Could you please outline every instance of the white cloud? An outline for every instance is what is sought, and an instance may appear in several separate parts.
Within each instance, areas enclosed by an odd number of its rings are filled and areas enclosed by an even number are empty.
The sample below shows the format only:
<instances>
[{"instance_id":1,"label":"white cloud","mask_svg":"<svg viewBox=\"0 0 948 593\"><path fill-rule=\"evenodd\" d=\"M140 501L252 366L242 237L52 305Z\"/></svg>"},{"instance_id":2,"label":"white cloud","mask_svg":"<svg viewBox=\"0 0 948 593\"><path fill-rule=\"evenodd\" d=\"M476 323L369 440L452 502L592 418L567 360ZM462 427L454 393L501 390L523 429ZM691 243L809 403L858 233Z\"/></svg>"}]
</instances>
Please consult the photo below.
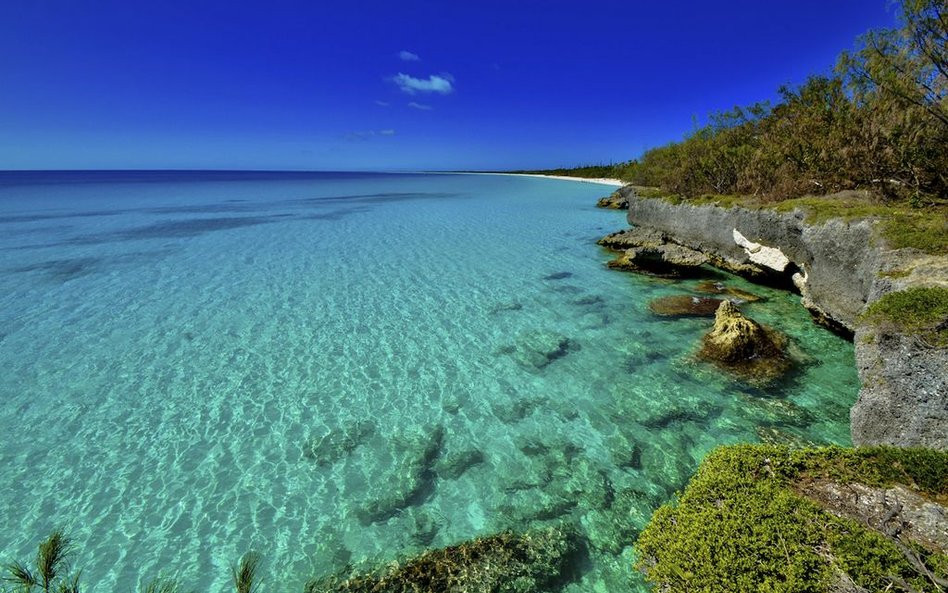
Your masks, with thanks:
<instances>
[{"instance_id":1,"label":"white cloud","mask_svg":"<svg viewBox=\"0 0 948 593\"><path fill-rule=\"evenodd\" d=\"M379 100L375 100L374 103L379 106L384 107L386 107L390 105L390 103L388 102L383 101Z\"/></svg>"},{"instance_id":2,"label":"white cloud","mask_svg":"<svg viewBox=\"0 0 948 593\"><path fill-rule=\"evenodd\" d=\"M379 135L386 136L394 136L395 134L395 130L393 129L383 129L378 132Z\"/></svg>"},{"instance_id":3,"label":"white cloud","mask_svg":"<svg viewBox=\"0 0 948 593\"><path fill-rule=\"evenodd\" d=\"M420 57L418 55L406 50L401 50L398 55L401 60L406 61L420 61Z\"/></svg>"},{"instance_id":4,"label":"white cloud","mask_svg":"<svg viewBox=\"0 0 948 593\"><path fill-rule=\"evenodd\" d=\"M419 79L403 73L399 73L391 79L404 92L411 95L418 93L425 93L450 94L453 90L453 77L449 74L431 75L426 79Z\"/></svg>"},{"instance_id":5,"label":"white cloud","mask_svg":"<svg viewBox=\"0 0 948 593\"><path fill-rule=\"evenodd\" d=\"M429 105L421 104L413 101L408 103L408 106L415 109L425 111L434 109Z\"/></svg>"}]
</instances>

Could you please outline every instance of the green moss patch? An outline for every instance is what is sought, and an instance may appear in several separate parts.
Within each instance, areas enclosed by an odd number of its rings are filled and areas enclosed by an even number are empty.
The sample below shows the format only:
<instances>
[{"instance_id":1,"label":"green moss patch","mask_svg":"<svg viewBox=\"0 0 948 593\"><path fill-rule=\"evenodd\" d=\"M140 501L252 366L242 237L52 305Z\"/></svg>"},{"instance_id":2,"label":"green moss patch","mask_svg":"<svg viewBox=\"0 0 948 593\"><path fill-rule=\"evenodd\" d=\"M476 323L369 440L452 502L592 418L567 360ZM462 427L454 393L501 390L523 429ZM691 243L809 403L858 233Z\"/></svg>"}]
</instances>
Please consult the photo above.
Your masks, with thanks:
<instances>
[{"instance_id":1,"label":"green moss patch","mask_svg":"<svg viewBox=\"0 0 948 593\"><path fill-rule=\"evenodd\" d=\"M932 345L944 347L948 344L948 289L940 287L916 287L904 291L889 293L871 304L862 316L863 320L873 325L917 334Z\"/></svg>"},{"instance_id":2,"label":"green moss patch","mask_svg":"<svg viewBox=\"0 0 948 593\"><path fill-rule=\"evenodd\" d=\"M906 583L916 591L937 591L931 580L917 570L893 540L853 521L836 517L795 491L795 486L811 479L825 478L877 486L902 484L938 499L948 496L948 453L908 449L875 448L850 450L838 448L796 450L787 447L744 445L720 448L708 456L676 504L665 505L656 512L636 543L637 565L651 582L661 585L667 592L808 592L827 591L844 573L858 585L873 590L905 590L899 583ZM944 578L945 553L915 547L915 551L931 572Z\"/></svg>"}]
</instances>

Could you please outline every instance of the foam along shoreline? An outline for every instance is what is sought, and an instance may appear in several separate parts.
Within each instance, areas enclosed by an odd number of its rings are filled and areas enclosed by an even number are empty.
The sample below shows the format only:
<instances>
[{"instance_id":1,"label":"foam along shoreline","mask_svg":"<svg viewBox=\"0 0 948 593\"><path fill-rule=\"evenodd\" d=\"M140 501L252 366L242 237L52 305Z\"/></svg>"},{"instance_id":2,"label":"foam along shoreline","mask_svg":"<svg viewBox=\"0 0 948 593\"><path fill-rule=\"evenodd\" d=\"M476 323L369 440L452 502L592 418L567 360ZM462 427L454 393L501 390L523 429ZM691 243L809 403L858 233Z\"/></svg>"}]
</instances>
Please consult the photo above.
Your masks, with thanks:
<instances>
[{"instance_id":1,"label":"foam along shoreline","mask_svg":"<svg viewBox=\"0 0 948 593\"><path fill-rule=\"evenodd\" d=\"M528 177L547 178L552 179L581 182L620 187L627 185L627 183L619 179L609 178L590 178L570 176L522 173L484 172L437 172L441 174L487 175L519 176Z\"/></svg>"}]
</instances>

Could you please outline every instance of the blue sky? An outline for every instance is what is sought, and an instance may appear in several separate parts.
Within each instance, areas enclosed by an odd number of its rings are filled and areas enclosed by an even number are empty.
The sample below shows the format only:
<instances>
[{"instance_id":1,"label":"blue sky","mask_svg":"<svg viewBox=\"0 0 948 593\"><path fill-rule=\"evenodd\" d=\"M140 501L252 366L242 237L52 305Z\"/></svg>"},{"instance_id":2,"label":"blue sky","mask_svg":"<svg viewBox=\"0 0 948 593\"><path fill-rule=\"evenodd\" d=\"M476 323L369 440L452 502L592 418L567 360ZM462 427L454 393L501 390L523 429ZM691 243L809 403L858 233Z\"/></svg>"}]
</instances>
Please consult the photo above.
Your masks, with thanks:
<instances>
[{"instance_id":1,"label":"blue sky","mask_svg":"<svg viewBox=\"0 0 948 593\"><path fill-rule=\"evenodd\" d=\"M326 0L258 2L31 0L0 6L0 169L63 168L192 168L370 170L551 167L628 160L648 148L678 139L712 111L773 98L777 87L832 68L839 51L853 47L856 36L871 28L895 24L886 0L572 1L394 1Z\"/></svg>"}]
</instances>

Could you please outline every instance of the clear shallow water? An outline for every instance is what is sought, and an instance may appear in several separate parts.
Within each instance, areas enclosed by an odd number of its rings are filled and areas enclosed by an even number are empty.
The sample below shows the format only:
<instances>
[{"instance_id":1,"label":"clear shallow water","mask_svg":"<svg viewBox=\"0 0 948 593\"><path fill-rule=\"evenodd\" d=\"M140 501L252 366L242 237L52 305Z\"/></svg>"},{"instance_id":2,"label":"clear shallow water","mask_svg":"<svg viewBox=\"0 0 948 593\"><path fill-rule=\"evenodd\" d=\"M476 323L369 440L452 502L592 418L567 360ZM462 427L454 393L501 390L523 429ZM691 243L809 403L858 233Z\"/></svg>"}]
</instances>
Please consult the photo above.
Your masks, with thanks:
<instances>
[{"instance_id":1,"label":"clear shallow water","mask_svg":"<svg viewBox=\"0 0 948 593\"><path fill-rule=\"evenodd\" d=\"M697 282L670 282L610 271L595 239L624 226L624 213L593 208L607 187L532 178L442 175L328 175L0 174L0 463L0 546L6 559L34 557L36 543L56 525L65 525L79 546L76 562L93 591L131 590L142 578L177 575L188 589L223 590L232 564L248 548L262 552L268 589L298 592L307 579L363 562L370 563L508 528L521 529L567 519L589 539L590 563L571 591L611 591L633 579L629 545L654 508L682 486L705 453L719 444L773 439L848 444L848 412L858 389L851 345L812 324L795 297L721 275L724 282L768 298L743 307L750 315L790 334L809 363L786 382L764 393L740 385L691 357L709 319L666 320L649 314L646 303L657 296L687 293Z\"/></svg>"}]
</instances>

